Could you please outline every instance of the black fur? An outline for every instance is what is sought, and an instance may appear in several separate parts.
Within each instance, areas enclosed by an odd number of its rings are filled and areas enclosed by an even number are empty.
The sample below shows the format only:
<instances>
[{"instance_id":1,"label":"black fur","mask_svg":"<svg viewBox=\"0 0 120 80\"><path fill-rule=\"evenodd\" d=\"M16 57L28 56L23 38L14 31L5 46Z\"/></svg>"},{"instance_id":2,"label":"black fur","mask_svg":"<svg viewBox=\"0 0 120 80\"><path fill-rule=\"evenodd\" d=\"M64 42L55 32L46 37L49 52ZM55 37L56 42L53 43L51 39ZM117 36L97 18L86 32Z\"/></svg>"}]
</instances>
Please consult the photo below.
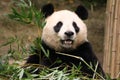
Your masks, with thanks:
<instances>
[{"instance_id":1,"label":"black fur","mask_svg":"<svg viewBox=\"0 0 120 80\"><path fill-rule=\"evenodd\" d=\"M82 20L86 20L88 17L88 12L84 6L80 5L79 5L75 11L75 12ZM48 4L43 6L41 10L42 14L43 13L45 17L46 18L51 15L54 11L54 6L50 3Z\"/></svg>"},{"instance_id":2,"label":"black fur","mask_svg":"<svg viewBox=\"0 0 120 80\"><path fill-rule=\"evenodd\" d=\"M43 6L41 10L42 13L44 14L45 18L49 16L54 12L54 8L52 4L50 3L48 4Z\"/></svg>"},{"instance_id":3,"label":"black fur","mask_svg":"<svg viewBox=\"0 0 120 80\"><path fill-rule=\"evenodd\" d=\"M71 57L59 54L57 54L55 50L50 48L51 47L47 47L50 45L45 44L43 40L42 42L42 45L46 52L47 52L48 49L49 51L49 57L46 57L43 51L42 50L40 51L41 53L38 52L39 50L37 52L37 54L32 55L28 58L27 63L40 64L46 66L50 68L57 67L63 64L64 63L72 67L73 64L77 66L79 66L80 62L81 64L81 68L82 66L81 70L82 72L87 74L90 75L92 75L88 77L93 77L91 76L95 73L90 69L89 68L84 62L76 58ZM84 43L77 47L76 49L72 50L65 50L60 53L68 54L81 57L90 65L91 63L94 69L95 69L96 64L98 60L92 49L91 44L88 42L84 42ZM78 7L75 12L80 18L84 20L88 18L88 13L86 9L82 6L78 6ZM45 14L45 17L47 17L51 15L53 13L54 9L52 4L47 4L49 5L45 5L42 9L41 11ZM100 63L98 65L97 72L101 74L102 76L106 76L105 75L101 66ZM75 23L74 21L73 25L77 33L79 30L76 24ZM61 21L57 26L59 26L58 30L57 28L56 31L57 33L62 25ZM59 59L63 62L59 63L55 63L57 59ZM39 57L40 55L41 57L41 58ZM56 64L53 64L54 63Z\"/></svg>"},{"instance_id":4,"label":"black fur","mask_svg":"<svg viewBox=\"0 0 120 80\"><path fill-rule=\"evenodd\" d=\"M88 12L84 6L80 5L81 6L78 6L75 12L82 20L86 20L88 17Z\"/></svg>"},{"instance_id":5,"label":"black fur","mask_svg":"<svg viewBox=\"0 0 120 80\"><path fill-rule=\"evenodd\" d=\"M77 26L76 22L73 22L73 26L77 34L79 32L80 30L81 29Z\"/></svg>"},{"instance_id":6,"label":"black fur","mask_svg":"<svg viewBox=\"0 0 120 80\"><path fill-rule=\"evenodd\" d=\"M71 57L59 54L57 54L55 50L50 48L46 45L45 45L43 41L43 46L46 51L49 50L50 53L49 58L46 57L42 51L41 52L41 60L40 62L39 55L37 54L33 55L28 58L27 63L32 63L37 64L39 63L46 66L51 68L60 66L60 65L64 63L70 66L72 66L73 63L74 65L78 66L81 61L81 66L82 66L81 70L84 74L85 73L89 75L89 77L93 77L92 76L94 73L91 69L87 68L89 67L85 65L87 64L83 64L85 63L80 60L72 57ZM86 42L76 48L75 50L69 51L65 52L67 51L63 51L63 53L77 56L82 57L88 64L92 64L92 65L94 69L98 60L94 53L93 52L91 45L89 42ZM100 64L101 63L99 63L97 71L99 73L103 76L105 76L105 75ZM53 65L53 63L58 59L59 59L63 62L61 63L57 63Z\"/></svg>"},{"instance_id":7,"label":"black fur","mask_svg":"<svg viewBox=\"0 0 120 80\"><path fill-rule=\"evenodd\" d=\"M54 27L54 30L57 34L59 32L63 24L60 20Z\"/></svg>"}]
</instances>

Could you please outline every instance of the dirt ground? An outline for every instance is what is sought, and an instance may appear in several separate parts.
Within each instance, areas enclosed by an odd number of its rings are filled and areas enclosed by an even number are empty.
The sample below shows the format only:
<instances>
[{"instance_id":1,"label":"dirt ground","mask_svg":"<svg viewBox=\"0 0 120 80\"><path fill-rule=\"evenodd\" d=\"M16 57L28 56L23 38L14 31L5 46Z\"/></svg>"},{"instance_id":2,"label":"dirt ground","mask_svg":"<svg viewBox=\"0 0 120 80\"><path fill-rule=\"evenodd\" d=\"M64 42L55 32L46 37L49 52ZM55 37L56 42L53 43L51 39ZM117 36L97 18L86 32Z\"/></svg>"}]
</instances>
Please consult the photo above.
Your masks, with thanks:
<instances>
[{"instance_id":1,"label":"dirt ground","mask_svg":"<svg viewBox=\"0 0 120 80\"><path fill-rule=\"evenodd\" d=\"M0 0L0 45L1 45L7 42L10 38L10 37L14 37L16 36L25 43L25 46L29 46L35 38L36 36L37 38L37 27L33 25L29 25L20 23L10 19L7 16L7 14L11 12L11 0ZM94 11L93 13L89 12L90 14L89 19L84 22L87 24L88 28L88 39L91 43L93 46L93 48L101 63L102 63L103 57L104 40L104 32L105 16L104 18L105 14L105 8L101 8L101 9ZM67 8L67 9L71 9L71 7L75 8L73 7L79 4L78 3L77 1L76 4L72 3L73 2L69 3L64 3L60 4L55 2L53 3L56 4L56 10ZM3 46L5 47L0 47L0 55L2 54L6 54L8 52L9 48L9 46ZM70 5L72 4L73 4L75 5ZM47 0L43 0L45 1ZM69 6L70 6L71 6L70 8ZM67 4L69 5L66 5ZM64 6L66 7L63 7Z\"/></svg>"}]
</instances>

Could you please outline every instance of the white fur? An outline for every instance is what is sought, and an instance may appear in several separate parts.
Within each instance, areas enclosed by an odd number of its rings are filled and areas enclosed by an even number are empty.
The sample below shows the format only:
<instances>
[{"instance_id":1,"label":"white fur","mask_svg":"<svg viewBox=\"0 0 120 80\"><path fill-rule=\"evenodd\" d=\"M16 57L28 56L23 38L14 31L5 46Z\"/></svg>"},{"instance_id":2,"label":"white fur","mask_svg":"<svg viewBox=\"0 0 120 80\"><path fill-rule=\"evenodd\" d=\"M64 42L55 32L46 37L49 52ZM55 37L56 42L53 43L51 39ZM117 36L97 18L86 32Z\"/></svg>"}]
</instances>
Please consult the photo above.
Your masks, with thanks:
<instances>
[{"instance_id":1,"label":"white fur","mask_svg":"<svg viewBox=\"0 0 120 80\"><path fill-rule=\"evenodd\" d=\"M74 41L74 42L71 48L74 49L85 41L87 41L87 29L85 24L75 13L68 10L62 10L60 11L54 12L53 14L46 19L46 24L43 29L42 38L43 41L50 47L56 50L56 51L60 51L64 49L61 48L64 48L60 45L62 45L60 41L60 39L65 39L65 35L64 32L69 31L75 32L74 33L74 34L72 38ZM63 25L58 33L55 32L53 28L59 21L63 22ZM77 33L76 33L74 28L72 24L74 20L75 23L76 22L77 25L80 29L81 30Z\"/></svg>"}]
</instances>

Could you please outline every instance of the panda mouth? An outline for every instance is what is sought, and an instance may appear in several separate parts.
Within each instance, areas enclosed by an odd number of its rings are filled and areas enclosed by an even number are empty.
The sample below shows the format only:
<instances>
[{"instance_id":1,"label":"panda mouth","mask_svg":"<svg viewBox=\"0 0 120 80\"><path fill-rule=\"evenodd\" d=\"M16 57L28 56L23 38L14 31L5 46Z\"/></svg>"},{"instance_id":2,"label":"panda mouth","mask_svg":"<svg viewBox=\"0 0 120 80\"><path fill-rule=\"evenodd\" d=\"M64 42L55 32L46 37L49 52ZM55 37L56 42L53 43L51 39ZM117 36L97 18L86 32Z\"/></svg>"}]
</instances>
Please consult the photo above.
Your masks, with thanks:
<instances>
[{"instance_id":1,"label":"panda mouth","mask_svg":"<svg viewBox=\"0 0 120 80\"><path fill-rule=\"evenodd\" d=\"M69 39L65 39L67 40L61 40L61 42L63 45L63 46L67 47L71 47L73 43L73 40Z\"/></svg>"}]
</instances>

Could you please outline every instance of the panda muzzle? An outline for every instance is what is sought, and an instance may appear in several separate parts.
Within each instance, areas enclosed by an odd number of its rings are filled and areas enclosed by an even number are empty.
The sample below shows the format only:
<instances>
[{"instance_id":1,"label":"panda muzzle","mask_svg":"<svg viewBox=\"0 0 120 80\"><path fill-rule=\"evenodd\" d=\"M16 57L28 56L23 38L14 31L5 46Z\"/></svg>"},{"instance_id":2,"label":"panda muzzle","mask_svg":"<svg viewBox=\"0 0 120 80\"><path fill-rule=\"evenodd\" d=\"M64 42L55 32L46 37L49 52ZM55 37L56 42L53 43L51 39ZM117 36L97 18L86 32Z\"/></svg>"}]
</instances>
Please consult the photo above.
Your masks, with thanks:
<instances>
[{"instance_id":1,"label":"panda muzzle","mask_svg":"<svg viewBox=\"0 0 120 80\"><path fill-rule=\"evenodd\" d=\"M67 40L61 40L61 43L64 44L69 45L73 44L73 40L69 39L65 39Z\"/></svg>"}]
</instances>

